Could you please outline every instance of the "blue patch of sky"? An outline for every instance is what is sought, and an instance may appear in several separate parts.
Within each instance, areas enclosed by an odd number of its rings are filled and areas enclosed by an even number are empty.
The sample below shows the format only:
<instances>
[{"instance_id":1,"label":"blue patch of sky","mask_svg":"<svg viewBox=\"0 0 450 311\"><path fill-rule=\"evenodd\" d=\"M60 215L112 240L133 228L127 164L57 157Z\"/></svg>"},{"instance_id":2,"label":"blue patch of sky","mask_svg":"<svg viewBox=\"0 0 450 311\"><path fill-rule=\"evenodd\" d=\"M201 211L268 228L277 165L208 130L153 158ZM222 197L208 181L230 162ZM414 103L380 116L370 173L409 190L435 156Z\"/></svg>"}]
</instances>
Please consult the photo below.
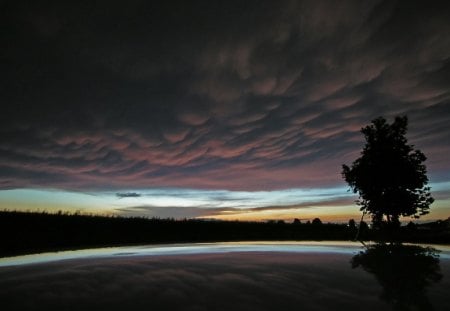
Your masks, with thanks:
<instances>
[{"instance_id":1,"label":"blue patch of sky","mask_svg":"<svg viewBox=\"0 0 450 311\"><path fill-rule=\"evenodd\" d=\"M135 206L173 207L220 208L240 208L244 209L269 206L286 206L300 204L327 202L342 199L356 197L346 186L342 187L306 189L291 189L271 191L254 191L202 190L178 188L128 189L122 191L82 192L76 192L53 189L24 189L4 190L0 191L0 205L1 209L15 208L44 209L47 205L50 210L59 208L78 209L89 212L110 211L120 208ZM432 191L437 192L450 192L450 182L431 183ZM117 193L133 193L137 196L118 197Z\"/></svg>"},{"instance_id":2,"label":"blue patch of sky","mask_svg":"<svg viewBox=\"0 0 450 311\"><path fill-rule=\"evenodd\" d=\"M140 197L131 197L121 198L121 200L132 205L175 206L213 208L224 208L228 207L235 208L248 208L268 206L290 205L301 204L309 202L320 202L352 196L352 194L346 191L346 187L339 187L337 188L301 189L293 189L270 191L256 191L252 192L246 191L208 190L182 189L174 188L142 189L132 191L140 194Z\"/></svg>"},{"instance_id":3,"label":"blue patch of sky","mask_svg":"<svg viewBox=\"0 0 450 311\"><path fill-rule=\"evenodd\" d=\"M45 207L46 203L50 207L60 206L65 207L77 207L81 209L88 209L101 210L112 208L141 205L156 206L215 208L229 207L234 208L246 208L282 205L291 205L312 202L324 201L349 196L345 188L309 189L294 189L274 191L258 191L254 192L240 191L183 189L173 188L159 188L155 189L138 189L110 192L77 192L49 189L17 189L0 191L0 203L3 208L8 208L8 202L13 206ZM136 193L140 196L118 197L116 193Z\"/></svg>"}]
</instances>

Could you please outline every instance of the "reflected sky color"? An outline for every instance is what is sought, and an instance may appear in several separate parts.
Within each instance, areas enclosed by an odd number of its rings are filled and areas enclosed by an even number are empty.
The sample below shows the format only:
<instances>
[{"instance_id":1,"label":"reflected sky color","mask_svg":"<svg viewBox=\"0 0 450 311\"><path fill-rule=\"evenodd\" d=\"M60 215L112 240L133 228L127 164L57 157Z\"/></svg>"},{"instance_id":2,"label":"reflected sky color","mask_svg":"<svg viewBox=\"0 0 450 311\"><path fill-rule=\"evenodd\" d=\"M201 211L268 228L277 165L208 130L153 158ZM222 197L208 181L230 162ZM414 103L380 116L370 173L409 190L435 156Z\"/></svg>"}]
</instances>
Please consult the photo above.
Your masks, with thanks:
<instances>
[{"instance_id":1,"label":"reflected sky color","mask_svg":"<svg viewBox=\"0 0 450 311\"><path fill-rule=\"evenodd\" d=\"M0 267L23 265L53 262L64 260L81 259L87 259L119 257L159 256L174 255L213 254L253 252L278 252L295 253L340 254L350 254L354 255L358 252L364 249L360 242L346 242L334 241L318 242L310 241L294 242L290 241L288 242L280 241L275 243L270 241L266 242L262 241L260 242L236 242L181 244L160 245L112 247L71 251L53 252L12 257L0 258ZM439 250L439 257L443 259L450 259L450 247L443 245L434 245L433 247Z\"/></svg>"},{"instance_id":2,"label":"reflected sky color","mask_svg":"<svg viewBox=\"0 0 450 311\"><path fill-rule=\"evenodd\" d=\"M362 305L367 310L396 310L381 294L385 292L392 293L389 289L397 289L419 298L408 302L413 307L419 306L422 301L430 302L428 310L446 310L448 306L448 295L450 264L448 248L439 253L439 261L432 271L415 271L413 267L424 267L411 263L412 277L398 284L391 282L387 286L378 279L384 270L369 273L360 268L353 269L350 262L363 249L361 245L348 243L228 243L179 245L172 246L115 248L0 259L0 299L5 310L60 310L68 307L83 310L124 310L229 310L243 311L296 310L360 310ZM443 279L437 282L415 284L413 280L427 280L430 272L442 273ZM401 274L388 280L398 281ZM392 274L387 264L386 273Z\"/></svg>"},{"instance_id":3,"label":"reflected sky color","mask_svg":"<svg viewBox=\"0 0 450 311\"><path fill-rule=\"evenodd\" d=\"M27 255L5 258L0 258L0 267L52 262L71 259L84 259L119 257L153 256L174 255L211 254L242 252L283 252L306 253L329 253L354 254L361 249L361 243L341 242L285 242L281 241L276 243L270 242L234 242L214 243L176 244L157 246L135 246L115 247L70 251L54 252L39 254Z\"/></svg>"}]
</instances>

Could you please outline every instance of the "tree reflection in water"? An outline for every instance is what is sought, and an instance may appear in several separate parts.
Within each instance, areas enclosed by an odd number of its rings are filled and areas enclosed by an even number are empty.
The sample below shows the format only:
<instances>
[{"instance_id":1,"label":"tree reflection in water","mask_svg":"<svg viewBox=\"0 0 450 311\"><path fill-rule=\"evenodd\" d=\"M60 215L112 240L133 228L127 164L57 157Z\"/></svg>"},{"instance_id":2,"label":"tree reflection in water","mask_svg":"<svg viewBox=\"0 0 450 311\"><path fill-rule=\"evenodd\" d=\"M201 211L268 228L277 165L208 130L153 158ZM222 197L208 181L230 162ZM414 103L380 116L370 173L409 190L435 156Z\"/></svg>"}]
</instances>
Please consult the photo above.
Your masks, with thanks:
<instances>
[{"instance_id":1,"label":"tree reflection in water","mask_svg":"<svg viewBox=\"0 0 450 311\"><path fill-rule=\"evenodd\" d=\"M415 245L389 244L378 244L368 247L366 251L362 251L351 259L352 268L362 267L366 271L373 274L383 288L380 298L385 301L393 305L394 310L432 310L432 305L426 294L427 287L433 283L439 282L442 278L442 274L440 268L438 251L430 247L423 247Z\"/></svg>"}]
</instances>

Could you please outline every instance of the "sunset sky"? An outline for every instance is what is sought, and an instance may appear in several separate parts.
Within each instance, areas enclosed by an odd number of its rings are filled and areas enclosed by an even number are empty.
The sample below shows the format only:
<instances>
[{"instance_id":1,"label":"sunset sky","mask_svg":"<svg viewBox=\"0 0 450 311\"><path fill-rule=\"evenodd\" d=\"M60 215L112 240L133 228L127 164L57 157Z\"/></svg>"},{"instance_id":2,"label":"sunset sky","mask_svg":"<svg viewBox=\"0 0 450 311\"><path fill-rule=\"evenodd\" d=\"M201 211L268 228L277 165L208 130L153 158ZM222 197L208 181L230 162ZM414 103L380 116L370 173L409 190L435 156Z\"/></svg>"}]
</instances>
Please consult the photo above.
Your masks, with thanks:
<instances>
[{"instance_id":1,"label":"sunset sky","mask_svg":"<svg viewBox=\"0 0 450 311\"><path fill-rule=\"evenodd\" d=\"M133 216L188 218L192 217L249 220L320 218L325 221L347 221L360 215L354 196L341 177L342 164L349 164L358 157L364 143L360 129L378 116L384 116L391 122L396 115L408 115L409 121L408 142L425 153L432 194L436 200L425 220L448 218L450 213L450 6L447 1L141 1L18 1L0 2L1 47L0 52L0 209L54 211L61 210Z\"/></svg>"}]
</instances>

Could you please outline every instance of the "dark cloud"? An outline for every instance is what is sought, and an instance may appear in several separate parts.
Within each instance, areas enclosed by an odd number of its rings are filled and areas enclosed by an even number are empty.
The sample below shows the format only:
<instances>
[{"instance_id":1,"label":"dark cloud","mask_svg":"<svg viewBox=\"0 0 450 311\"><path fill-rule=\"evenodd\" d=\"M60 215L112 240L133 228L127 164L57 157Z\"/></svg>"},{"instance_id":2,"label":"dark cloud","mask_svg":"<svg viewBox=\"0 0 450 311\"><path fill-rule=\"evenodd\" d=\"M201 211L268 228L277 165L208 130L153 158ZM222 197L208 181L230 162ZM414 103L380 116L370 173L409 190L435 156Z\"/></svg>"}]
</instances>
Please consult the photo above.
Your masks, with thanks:
<instances>
[{"instance_id":1,"label":"dark cloud","mask_svg":"<svg viewBox=\"0 0 450 311\"><path fill-rule=\"evenodd\" d=\"M133 192L127 192L123 193L116 193L116 195L119 199L122 198L134 198L143 196L139 193Z\"/></svg>"},{"instance_id":2,"label":"dark cloud","mask_svg":"<svg viewBox=\"0 0 450 311\"><path fill-rule=\"evenodd\" d=\"M410 118L410 141L427 154L430 173L437 180L448 180L450 167L445 156L447 152L450 91L450 39L449 6L444 2L429 4L407 1L293 1L197 2L169 1L165 2L129 1L124 5L118 2L96 1L85 3L74 1L37 3L33 1L3 1L0 26L3 31L0 72L2 112L0 116L0 188L45 186L72 189L153 187L162 186L256 190L335 185L341 182L340 165L351 161L361 147L362 139L357 131L375 117L407 114Z\"/></svg>"}]
</instances>

